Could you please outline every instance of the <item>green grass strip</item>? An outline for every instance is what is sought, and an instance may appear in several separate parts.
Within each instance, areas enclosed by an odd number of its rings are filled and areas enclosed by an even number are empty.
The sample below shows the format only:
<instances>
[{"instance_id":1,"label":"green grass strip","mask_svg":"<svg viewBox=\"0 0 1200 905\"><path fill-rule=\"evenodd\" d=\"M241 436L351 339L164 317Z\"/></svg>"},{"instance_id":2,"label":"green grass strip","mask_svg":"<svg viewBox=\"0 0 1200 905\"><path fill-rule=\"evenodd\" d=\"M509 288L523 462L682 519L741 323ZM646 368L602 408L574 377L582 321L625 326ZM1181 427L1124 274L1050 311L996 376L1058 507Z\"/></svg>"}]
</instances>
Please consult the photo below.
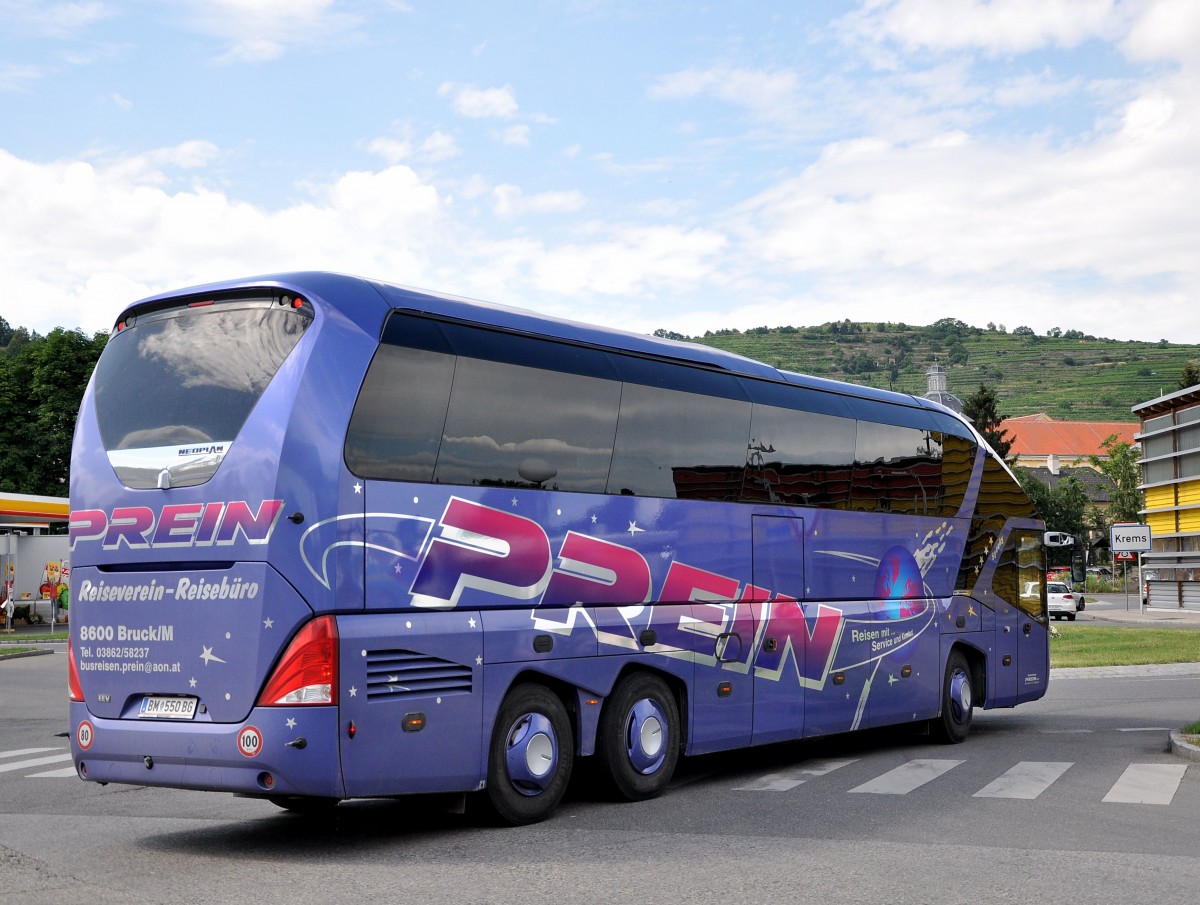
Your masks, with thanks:
<instances>
[{"instance_id":1,"label":"green grass strip","mask_svg":"<svg viewBox=\"0 0 1200 905\"><path fill-rule=\"evenodd\" d=\"M1118 665L1139 665L1193 662L1200 662L1200 631L1179 629L1058 624L1061 636L1051 639L1050 658L1052 668Z\"/></svg>"}]
</instances>

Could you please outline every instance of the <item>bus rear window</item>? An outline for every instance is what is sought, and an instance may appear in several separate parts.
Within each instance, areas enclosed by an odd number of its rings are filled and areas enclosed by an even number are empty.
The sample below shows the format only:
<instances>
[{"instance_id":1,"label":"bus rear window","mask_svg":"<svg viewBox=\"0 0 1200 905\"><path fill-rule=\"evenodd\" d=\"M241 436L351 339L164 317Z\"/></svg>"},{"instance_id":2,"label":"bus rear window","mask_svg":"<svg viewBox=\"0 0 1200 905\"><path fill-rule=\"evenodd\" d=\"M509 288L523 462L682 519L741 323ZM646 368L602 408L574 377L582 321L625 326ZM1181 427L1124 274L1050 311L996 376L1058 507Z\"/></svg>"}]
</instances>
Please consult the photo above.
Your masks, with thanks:
<instances>
[{"instance_id":1,"label":"bus rear window","mask_svg":"<svg viewBox=\"0 0 1200 905\"><path fill-rule=\"evenodd\" d=\"M214 474L264 390L313 318L309 304L284 297L218 301L199 307L183 305L129 318L125 327L110 340L97 365L95 377L96 411L103 443L117 476L130 488L194 486L205 482Z\"/></svg>"}]
</instances>

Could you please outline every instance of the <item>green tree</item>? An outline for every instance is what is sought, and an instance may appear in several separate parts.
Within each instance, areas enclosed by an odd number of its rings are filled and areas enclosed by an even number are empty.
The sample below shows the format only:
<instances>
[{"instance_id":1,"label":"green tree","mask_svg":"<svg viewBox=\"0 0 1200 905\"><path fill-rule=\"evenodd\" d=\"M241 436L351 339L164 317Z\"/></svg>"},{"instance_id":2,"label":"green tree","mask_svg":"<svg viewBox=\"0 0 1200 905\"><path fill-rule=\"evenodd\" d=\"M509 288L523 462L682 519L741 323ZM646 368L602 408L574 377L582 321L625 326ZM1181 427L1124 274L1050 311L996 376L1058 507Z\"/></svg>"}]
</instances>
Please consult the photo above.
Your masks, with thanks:
<instances>
[{"instance_id":1,"label":"green tree","mask_svg":"<svg viewBox=\"0 0 1200 905\"><path fill-rule=\"evenodd\" d=\"M1178 385L1178 389L1182 390L1187 389L1200 384L1200 367L1197 367L1197 362L1188 362L1183 369Z\"/></svg>"},{"instance_id":2,"label":"green tree","mask_svg":"<svg viewBox=\"0 0 1200 905\"><path fill-rule=\"evenodd\" d=\"M89 337L79 331L69 331L59 328L44 337L33 335L10 357L0 358L0 423L16 427L7 443L0 444L0 491L64 497L68 493L71 444L79 406L89 378L107 338L104 333Z\"/></svg>"},{"instance_id":3,"label":"green tree","mask_svg":"<svg viewBox=\"0 0 1200 905\"><path fill-rule=\"evenodd\" d=\"M1102 444L1106 457L1093 455L1089 457L1092 465L1108 477L1114 485L1107 514L1109 525L1119 522L1140 522L1140 511L1143 507L1143 494L1139 488L1140 478L1140 451L1128 442L1119 441L1117 434L1108 436Z\"/></svg>"},{"instance_id":4,"label":"green tree","mask_svg":"<svg viewBox=\"0 0 1200 905\"><path fill-rule=\"evenodd\" d=\"M1006 417L998 413L998 396L994 390L982 383L975 393L963 400L963 413L972 423L1000 458L1007 460L1012 443L1007 437L1008 431L1000 429L1000 423Z\"/></svg>"},{"instance_id":5,"label":"green tree","mask_svg":"<svg viewBox=\"0 0 1200 905\"><path fill-rule=\"evenodd\" d=\"M1030 497L1041 518L1045 521L1047 530L1063 532L1079 537L1086 537L1089 528L1088 517L1091 502L1082 483L1073 476L1067 476L1051 487L1037 479L1029 469L1018 466L1014 471L1023 488Z\"/></svg>"}]
</instances>

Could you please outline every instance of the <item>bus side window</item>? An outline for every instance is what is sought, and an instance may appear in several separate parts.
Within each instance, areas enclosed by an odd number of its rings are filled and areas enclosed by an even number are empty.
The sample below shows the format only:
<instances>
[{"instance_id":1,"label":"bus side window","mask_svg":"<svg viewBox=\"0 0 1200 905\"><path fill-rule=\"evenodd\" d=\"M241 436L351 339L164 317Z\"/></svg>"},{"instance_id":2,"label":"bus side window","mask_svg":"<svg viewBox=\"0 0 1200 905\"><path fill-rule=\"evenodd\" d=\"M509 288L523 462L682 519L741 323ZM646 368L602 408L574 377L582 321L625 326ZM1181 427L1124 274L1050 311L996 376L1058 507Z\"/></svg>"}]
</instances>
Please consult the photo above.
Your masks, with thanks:
<instances>
[{"instance_id":1,"label":"bus side window","mask_svg":"<svg viewBox=\"0 0 1200 905\"><path fill-rule=\"evenodd\" d=\"M851 492L853 509L864 511L897 512L920 515L943 515L942 447L939 434L921 429L859 420L855 447L855 460Z\"/></svg>"},{"instance_id":2,"label":"bus side window","mask_svg":"<svg viewBox=\"0 0 1200 905\"><path fill-rule=\"evenodd\" d=\"M617 381L459 356L434 479L438 483L486 486L505 486L579 492L603 493L609 470L622 386Z\"/></svg>"},{"instance_id":3,"label":"bus side window","mask_svg":"<svg viewBox=\"0 0 1200 905\"><path fill-rule=\"evenodd\" d=\"M711 500L737 500L740 495L750 428L751 406L749 402L628 383L624 384L608 491L613 494Z\"/></svg>"},{"instance_id":4,"label":"bus side window","mask_svg":"<svg viewBox=\"0 0 1200 905\"><path fill-rule=\"evenodd\" d=\"M854 459L855 421L849 418L756 404L753 412L745 478L740 499L744 502L760 502L827 508L845 508L849 500L851 472Z\"/></svg>"},{"instance_id":5,"label":"bus side window","mask_svg":"<svg viewBox=\"0 0 1200 905\"><path fill-rule=\"evenodd\" d=\"M393 345L381 345L372 361L350 420L345 455L347 466L357 476L387 480L428 482L432 481L448 405L455 362L453 355Z\"/></svg>"}]
</instances>

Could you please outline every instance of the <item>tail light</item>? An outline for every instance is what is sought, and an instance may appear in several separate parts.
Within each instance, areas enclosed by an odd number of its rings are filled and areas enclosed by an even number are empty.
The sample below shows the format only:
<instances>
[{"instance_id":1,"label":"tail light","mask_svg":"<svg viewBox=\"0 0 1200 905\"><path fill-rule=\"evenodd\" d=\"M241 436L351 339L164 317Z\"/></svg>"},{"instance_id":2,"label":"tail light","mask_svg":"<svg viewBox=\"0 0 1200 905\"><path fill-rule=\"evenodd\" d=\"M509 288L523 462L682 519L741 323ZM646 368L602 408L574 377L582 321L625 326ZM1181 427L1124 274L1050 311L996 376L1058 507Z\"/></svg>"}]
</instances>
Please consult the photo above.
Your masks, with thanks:
<instances>
[{"instance_id":1,"label":"tail light","mask_svg":"<svg viewBox=\"0 0 1200 905\"><path fill-rule=\"evenodd\" d=\"M338 656L338 638L335 620L332 616L323 616L308 622L294 637L274 670L258 700L258 706L329 705L337 703Z\"/></svg>"},{"instance_id":2,"label":"tail light","mask_svg":"<svg viewBox=\"0 0 1200 905\"><path fill-rule=\"evenodd\" d=\"M85 700L82 690L72 642L68 639L68 699L72 702L82 702Z\"/></svg>"}]
</instances>

